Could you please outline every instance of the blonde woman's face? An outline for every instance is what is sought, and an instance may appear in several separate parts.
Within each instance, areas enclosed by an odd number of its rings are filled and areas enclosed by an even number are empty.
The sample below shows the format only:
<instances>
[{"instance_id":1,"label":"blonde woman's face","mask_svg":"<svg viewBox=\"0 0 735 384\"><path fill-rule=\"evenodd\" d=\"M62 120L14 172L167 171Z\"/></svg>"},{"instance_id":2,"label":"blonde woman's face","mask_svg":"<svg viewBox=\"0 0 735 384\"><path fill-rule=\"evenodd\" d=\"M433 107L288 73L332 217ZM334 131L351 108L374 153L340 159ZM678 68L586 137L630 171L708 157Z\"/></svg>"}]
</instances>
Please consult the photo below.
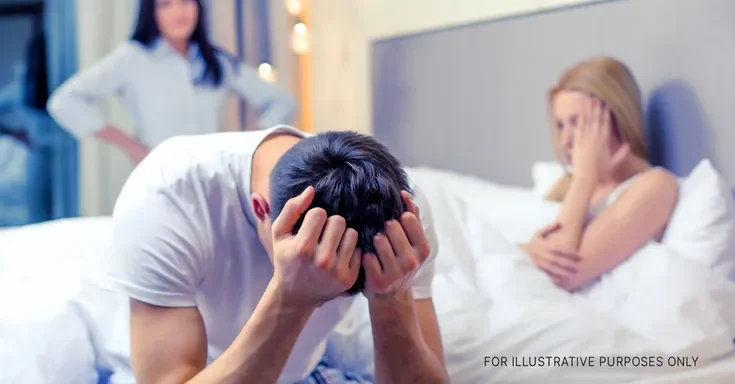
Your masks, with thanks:
<instances>
[{"instance_id":1,"label":"blonde woman's face","mask_svg":"<svg viewBox=\"0 0 735 384\"><path fill-rule=\"evenodd\" d=\"M575 133L580 126L584 115L588 109L590 104L594 97L577 91L561 91L555 95L552 101L552 122L555 133L556 143L565 162L570 165L573 164L572 152L574 145L574 141ZM615 143L611 139L611 150Z\"/></svg>"}]
</instances>

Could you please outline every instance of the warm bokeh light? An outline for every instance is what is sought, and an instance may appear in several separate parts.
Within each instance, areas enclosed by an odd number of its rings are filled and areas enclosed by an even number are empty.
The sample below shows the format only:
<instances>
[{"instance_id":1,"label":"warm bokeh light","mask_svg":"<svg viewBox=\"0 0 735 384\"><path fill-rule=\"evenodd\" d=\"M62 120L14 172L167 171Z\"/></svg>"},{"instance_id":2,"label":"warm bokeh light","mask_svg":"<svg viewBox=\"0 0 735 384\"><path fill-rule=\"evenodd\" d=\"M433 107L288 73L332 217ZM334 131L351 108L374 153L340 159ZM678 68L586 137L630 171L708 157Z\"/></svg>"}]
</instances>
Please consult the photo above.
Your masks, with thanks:
<instances>
[{"instance_id":1,"label":"warm bokeh light","mask_svg":"<svg viewBox=\"0 0 735 384\"><path fill-rule=\"evenodd\" d=\"M275 82L276 80L276 75L274 70L270 64L266 63L263 63L259 65L258 70L259 76L264 80L270 82Z\"/></svg>"},{"instance_id":2,"label":"warm bokeh light","mask_svg":"<svg viewBox=\"0 0 735 384\"><path fill-rule=\"evenodd\" d=\"M291 36L291 47L295 53L299 54L303 54L309 51L310 43L308 28L305 23L298 23L294 25L293 32Z\"/></svg>"},{"instance_id":3,"label":"warm bokeh light","mask_svg":"<svg viewBox=\"0 0 735 384\"><path fill-rule=\"evenodd\" d=\"M285 7L288 12L293 16L299 16L303 11L304 5L302 0L285 0Z\"/></svg>"}]
</instances>

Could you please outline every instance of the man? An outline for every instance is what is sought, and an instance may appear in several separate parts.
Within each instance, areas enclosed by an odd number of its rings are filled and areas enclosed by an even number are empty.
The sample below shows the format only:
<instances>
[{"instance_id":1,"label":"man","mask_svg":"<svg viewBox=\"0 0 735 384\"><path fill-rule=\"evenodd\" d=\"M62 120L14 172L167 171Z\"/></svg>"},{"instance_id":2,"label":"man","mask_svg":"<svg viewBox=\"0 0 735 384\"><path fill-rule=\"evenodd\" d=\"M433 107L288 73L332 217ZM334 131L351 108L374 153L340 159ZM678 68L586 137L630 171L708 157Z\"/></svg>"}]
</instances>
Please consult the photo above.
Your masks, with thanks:
<instances>
[{"instance_id":1,"label":"man","mask_svg":"<svg viewBox=\"0 0 735 384\"><path fill-rule=\"evenodd\" d=\"M406 174L387 149L369 137L349 132L334 132L308 137L296 129L281 126L262 131L225 133L174 138L160 145L133 171L120 194L113 214L114 236L108 264L111 287L130 297L129 340L132 374L118 364L113 381L149 383L270 383L323 382L339 373L338 382L421 383L447 383L442 347L431 295L436 240L428 210L416 193L417 205L412 202ZM375 344L375 373L362 376L336 372L324 361L326 336L346 313L354 295L361 292L368 299ZM113 335L112 339L125 340L129 337ZM116 354L125 355L125 345Z\"/></svg>"}]
</instances>

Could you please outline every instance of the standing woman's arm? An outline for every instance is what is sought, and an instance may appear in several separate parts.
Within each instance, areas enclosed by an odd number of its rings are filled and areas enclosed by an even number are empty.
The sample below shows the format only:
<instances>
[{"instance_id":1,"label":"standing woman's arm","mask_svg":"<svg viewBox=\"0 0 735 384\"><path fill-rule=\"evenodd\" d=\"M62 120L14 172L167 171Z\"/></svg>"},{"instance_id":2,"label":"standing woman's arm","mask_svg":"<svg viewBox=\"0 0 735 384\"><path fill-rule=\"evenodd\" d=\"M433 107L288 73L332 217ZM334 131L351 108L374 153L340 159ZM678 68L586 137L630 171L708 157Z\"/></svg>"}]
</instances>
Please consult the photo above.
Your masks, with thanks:
<instances>
[{"instance_id":1,"label":"standing woman's arm","mask_svg":"<svg viewBox=\"0 0 735 384\"><path fill-rule=\"evenodd\" d=\"M58 124L79 139L92 135L121 147L125 152L136 160L140 152L145 152L145 147L117 128L109 125L106 118L97 108L95 104L99 101L109 97L121 94L128 83L132 70L132 64L135 59L135 46L130 43L126 43L87 69L77 73L66 81L54 91L49 100L47 106L48 111Z\"/></svg>"},{"instance_id":2,"label":"standing woman's arm","mask_svg":"<svg viewBox=\"0 0 735 384\"><path fill-rule=\"evenodd\" d=\"M250 105L258 109L260 113L258 124L258 128L266 128L282 124L290 124L296 111L296 103L293 97L283 89L274 84L264 81L252 67L229 59L223 59L223 63L226 83L232 90L238 94Z\"/></svg>"}]
</instances>

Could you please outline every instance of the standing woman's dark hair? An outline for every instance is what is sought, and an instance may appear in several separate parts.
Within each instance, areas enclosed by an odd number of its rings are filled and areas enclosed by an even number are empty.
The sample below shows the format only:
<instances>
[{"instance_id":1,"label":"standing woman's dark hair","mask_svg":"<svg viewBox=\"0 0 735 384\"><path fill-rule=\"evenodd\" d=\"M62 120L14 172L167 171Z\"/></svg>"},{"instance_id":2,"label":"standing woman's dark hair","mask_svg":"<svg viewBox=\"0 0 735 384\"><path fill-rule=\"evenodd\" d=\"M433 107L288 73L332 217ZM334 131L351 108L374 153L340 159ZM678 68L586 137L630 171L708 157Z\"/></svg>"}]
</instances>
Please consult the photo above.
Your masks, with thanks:
<instances>
[{"instance_id":1,"label":"standing woman's dark hair","mask_svg":"<svg viewBox=\"0 0 735 384\"><path fill-rule=\"evenodd\" d=\"M193 0L197 2L198 13L198 17L196 25L190 37L189 41L197 44L205 64L205 69L200 80L202 83L209 83L215 86L219 86L222 82L223 78L223 71L221 63L217 56L218 51L210 42L207 35L207 31L205 11L201 0ZM149 47L159 38L161 34L156 19L156 6L157 0L140 0L139 5L139 10L137 23L131 39Z\"/></svg>"}]
</instances>

